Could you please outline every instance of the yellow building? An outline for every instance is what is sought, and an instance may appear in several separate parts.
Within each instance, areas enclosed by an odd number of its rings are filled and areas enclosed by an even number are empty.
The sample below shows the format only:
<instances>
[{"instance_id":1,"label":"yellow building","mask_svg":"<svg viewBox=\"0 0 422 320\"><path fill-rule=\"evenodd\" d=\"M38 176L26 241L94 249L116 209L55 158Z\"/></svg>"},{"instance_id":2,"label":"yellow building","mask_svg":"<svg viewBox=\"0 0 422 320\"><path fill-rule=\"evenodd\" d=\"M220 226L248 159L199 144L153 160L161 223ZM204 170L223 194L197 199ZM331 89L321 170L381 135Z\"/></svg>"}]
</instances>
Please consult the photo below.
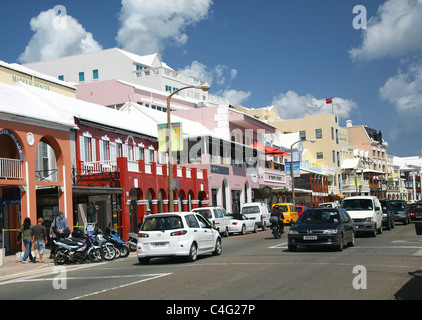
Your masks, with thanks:
<instances>
[{"instance_id":1,"label":"yellow building","mask_svg":"<svg viewBox=\"0 0 422 320\"><path fill-rule=\"evenodd\" d=\"M74 98L76 98L76 88L71 84L67 82L61 81L53 77L45 75L18 64L11 64L1 61L0 62L0 83L6 83L4 84L14 85L18 82L22 82L28 85L36 87L57 93Z\"/></svg>"}]
</instances>

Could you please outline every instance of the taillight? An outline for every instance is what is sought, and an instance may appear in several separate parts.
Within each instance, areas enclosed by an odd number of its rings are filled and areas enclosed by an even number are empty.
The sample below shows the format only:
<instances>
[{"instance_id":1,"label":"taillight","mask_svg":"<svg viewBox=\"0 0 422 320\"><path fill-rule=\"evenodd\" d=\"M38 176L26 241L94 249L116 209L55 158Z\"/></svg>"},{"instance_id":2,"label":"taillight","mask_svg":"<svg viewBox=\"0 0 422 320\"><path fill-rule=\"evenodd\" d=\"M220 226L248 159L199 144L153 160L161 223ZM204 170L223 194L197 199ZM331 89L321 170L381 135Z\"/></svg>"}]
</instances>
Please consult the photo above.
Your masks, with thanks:
<instances>
[{"instance_id":1,"label":"taillight","mask_svg":"<svg viewBox=\"0 0 422 320\"><path fill-rule=\"evenodd\" d=\"M149 234L143 233L139 233L138 236L140 238L148 238L149 236Z\"/></svg>"},{"instance_id":2,"label":"taillight","mask_svg":"<svg viewBox=\"0 0 422 320\"><path fill-rule=\"evenodd\" d=\"M179 230L181 231L177 231L170 233L170 236L182 236L186 234L188 232L185 230Z\"/></svg>"},{"instance_id":3,"label":"taillight","mask_svg":"<svg viewBox=\"0 0 422 320\"><path fill-rule=\"evenodd\" d=\"M263 220L263 215L261 215L261 220Z\"/></svg>"},{"instance_id":4,"label":"taillight","mask_svg":"<svg viewBox=\"0 0 422 320\"><path fill-rule=\"evenodd\" d=\"M236 222L231 222L233 223L231 224L236 226L238 223Z\"/></svg>"}]
</instances>

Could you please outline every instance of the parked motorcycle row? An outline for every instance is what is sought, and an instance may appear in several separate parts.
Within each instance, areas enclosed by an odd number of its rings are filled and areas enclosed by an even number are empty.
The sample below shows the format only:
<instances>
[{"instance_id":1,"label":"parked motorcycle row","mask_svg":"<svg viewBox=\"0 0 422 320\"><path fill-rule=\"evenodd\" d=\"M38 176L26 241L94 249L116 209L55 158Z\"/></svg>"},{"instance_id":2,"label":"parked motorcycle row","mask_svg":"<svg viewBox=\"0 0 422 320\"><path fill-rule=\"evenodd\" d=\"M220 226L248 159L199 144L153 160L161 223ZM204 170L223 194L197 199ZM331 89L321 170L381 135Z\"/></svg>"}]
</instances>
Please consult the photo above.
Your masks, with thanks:
<instances>
[{"instance_id":1,"label":"parked motorcycle row","mask_svg":"<svg viewBox=\"0 0 422 320\"><path fill-rule=\"evenodd\" d=\"M101 229L95 228L93 233L78 229L73 232L71 237L68 235L58 233L57 238L53 240L56 246L54 250L54 261L56 265L61 265L75 263L96 262L108 261L119 258L127 257L130 252L129 245L118 236L116 230L109 227L107 227L105 233Z\"/></svg>"}]
</instances>

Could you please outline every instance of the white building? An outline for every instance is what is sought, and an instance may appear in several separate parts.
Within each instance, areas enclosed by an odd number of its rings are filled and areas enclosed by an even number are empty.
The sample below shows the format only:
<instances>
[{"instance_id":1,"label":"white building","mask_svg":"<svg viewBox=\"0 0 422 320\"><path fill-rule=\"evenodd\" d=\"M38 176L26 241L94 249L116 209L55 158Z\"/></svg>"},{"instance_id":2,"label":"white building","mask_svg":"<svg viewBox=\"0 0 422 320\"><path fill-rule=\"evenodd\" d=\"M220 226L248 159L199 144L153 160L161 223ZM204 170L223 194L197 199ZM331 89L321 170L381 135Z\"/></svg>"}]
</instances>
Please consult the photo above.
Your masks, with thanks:
<instances>
[{"instance_id":1,"label":"white building","mask_svg":"<svg viewBox=\"0 0 422 320\"><path fill-rule=\"evenodd\" d=\"M162 62L157 54L142 56L135 54L117 48L113 48L96 52L70 56L48 61L44 61L27 64L26 66L34 70L44 73L62 80L78 84L88 83L107 80L119 80L166 92L173 92L183 87L203 85L207 84L205 80L190 76L185 76L171 68L166 63ZM180 92L179 95L192 100L200 106L209 106L228 105L229 103L227 99L194 89L188 89Z\"/></svg>"}]
</instances>

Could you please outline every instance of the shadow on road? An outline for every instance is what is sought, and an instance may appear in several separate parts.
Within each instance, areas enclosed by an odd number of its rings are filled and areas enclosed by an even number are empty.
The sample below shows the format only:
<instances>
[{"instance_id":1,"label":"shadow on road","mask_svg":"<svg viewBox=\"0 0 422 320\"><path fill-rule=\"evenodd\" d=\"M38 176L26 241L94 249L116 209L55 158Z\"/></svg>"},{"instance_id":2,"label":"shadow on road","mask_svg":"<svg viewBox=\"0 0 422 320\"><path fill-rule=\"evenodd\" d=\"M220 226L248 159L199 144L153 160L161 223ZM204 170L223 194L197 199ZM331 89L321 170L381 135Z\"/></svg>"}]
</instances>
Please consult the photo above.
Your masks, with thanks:
<instances>
[{"instance_id":1,"label":"shadow on road","mask_svg":"<svg viewBox=\"0 0 422 320\"><path fill-rule=\"evenodd\" d=\"M409 272L409 275L414 276L399 290L398 290L394 296L396 300L421 300L422 298L422 270L418 270L414 272Z\"/></svg>"}]
</instances>

